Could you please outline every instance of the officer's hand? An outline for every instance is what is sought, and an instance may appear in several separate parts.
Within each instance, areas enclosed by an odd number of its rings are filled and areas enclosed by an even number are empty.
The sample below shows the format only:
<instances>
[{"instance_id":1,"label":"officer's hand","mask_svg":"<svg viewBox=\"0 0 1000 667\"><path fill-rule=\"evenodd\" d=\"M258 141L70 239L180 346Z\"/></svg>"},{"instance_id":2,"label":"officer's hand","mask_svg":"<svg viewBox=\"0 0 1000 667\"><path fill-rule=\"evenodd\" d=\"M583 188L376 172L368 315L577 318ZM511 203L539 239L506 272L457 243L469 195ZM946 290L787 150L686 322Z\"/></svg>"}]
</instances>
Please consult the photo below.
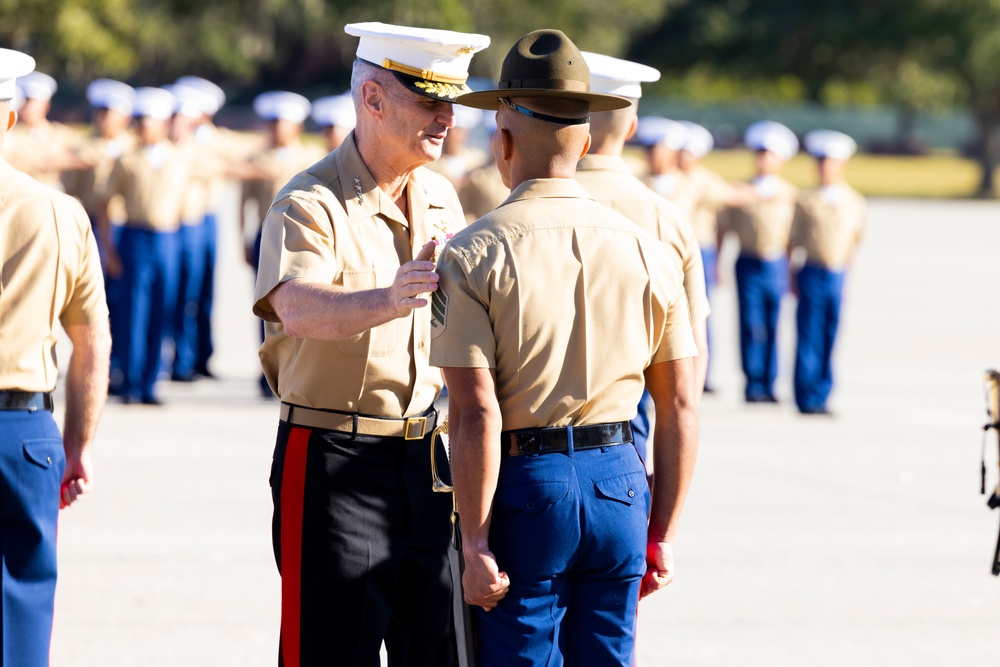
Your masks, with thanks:
<instances>
[{"instance_id":1,"label":"officer's hand","mask_svg":"<svg viewBox=\"0 0 1000 667\"><path fill-rule=\"evenodd\" d=\"M466 565L462 581L465 600L469 605L482 607L487 612L496 607L498 603L507 593L510 582L507 574L499 570L493 553L486 550L481 552L465 553Z\"/></svg>"},{"instance_id":2,"label":"officer's hand","mask_svg":"<svg viewBox=\"0 0 1000 667\"><path fill-rule=\"evenodd\" d=\"M640 599L663 588L674 580L674 564L671 544L667 542L648 542L647 547L647 570L641 582Z\"/></svg>"},{"instance_id":3,"label":"officer's hand","mask_svg":"<svg viewBox=\"0 0 1000 667\"><path fill-rule=\"evenodd\" d=\"M419 296L436 290L439 277L434 271L435 266L432 260L437 245L432 241L425 245L417 255L415 259L402 265L398 270L393 284L389 289L389 296L391 304L397 313L397 317L405 317L412 309L427 306L428 300Z\"/></svg>"},{"instance_id":4,"label":"officer's hand","mask_svg":"<svg viewBox=\"0 0 1000 667\"><path fill-rule=\"evenodd\" d=\"M66 508L91 489L92 464L89 452L85 452L77 456L67 455L66 467L60 491L60 509Z\"/></svg>"}]
</instances>

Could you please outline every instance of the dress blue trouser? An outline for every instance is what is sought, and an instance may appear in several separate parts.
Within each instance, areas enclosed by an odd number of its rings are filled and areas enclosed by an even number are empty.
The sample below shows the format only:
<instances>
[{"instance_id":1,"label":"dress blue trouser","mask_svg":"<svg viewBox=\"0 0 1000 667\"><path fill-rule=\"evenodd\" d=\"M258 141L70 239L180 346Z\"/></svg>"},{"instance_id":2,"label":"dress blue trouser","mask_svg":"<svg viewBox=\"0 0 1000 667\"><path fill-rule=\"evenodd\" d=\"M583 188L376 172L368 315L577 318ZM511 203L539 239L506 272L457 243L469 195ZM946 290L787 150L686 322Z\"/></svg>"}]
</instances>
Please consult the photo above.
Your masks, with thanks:
<instances>
[{"instance_id":1,"label":"dress blue trouser","mask_svg":"<svg viewBox=\"0 0 1000 667\"><path fill-rule=\"evenodd\" d=\"M649 414L652 408L652 399L650 394L644 388L642 396L638 405L636 416L630 421L633 439L633 444L641 460L645 463L647 456L647 442L650 436L651 422Z\"/></svg>"},{"instance_id":2,"label":"dress blue trouser","mask_svg":"<svg viewBox=\"0 0 1000 667\"><path fill-rule=\"evenodd\" d=\"M701 253L705 277L706 292L710 302L716 286L718 254L717 249L712 247L701 247ZM706 341L709 354L709 367L711 364L711 356L712 342L710 322L711 322L711 314L706 321Z\"/></svg>"},{"instance_id":3,"label":"dress blue trouser","mask_svg":"<svg viewBox=\"0 0 1000 667\"><path fill-rule=\"evenodd\" d=\"M740 341L742 367L746 380L746 396L774 395L774 384L778 371L777 332L781 300L787 289L787 260L783 258L769 261L743 255L738 258L735 268L739 307Z\"/></svg>"},{"instance_id":4,"label":"dress blue trouser","mask_svg":"<svg viewBox=\"0 0 1000 667\"><path fill-rule=\"evenodd\" d=\"M795 401L800 410L812 410L825 408L833 383L831 359L836 334L839 324L844 276L843 272L832 271L811 265L804 265L797 275L799 297L796 315L797 333L796 358L794 376Z\"/></svg>"},{"instance_id":5,"label":"dress blue trouser","mask_svg":"<svg viewBox=\"0 0 1000 667\"><path fill-rule=\"evenodd\" d=\"M217 216L213 213L207 213L204 219L201 229L202 270L197 317L197 353L195 367L196 372L206 373L208 369L208 362L214 351L214 347L211 324L214 301L215 270L217 254Z\"/></svg>"},{"instance_id":6,"label":"dress blue trouser","mask_svg":"<svg viewBox=\"0 0 1000 667\"><path fill-rule=\"evenodd\" d=\"M640 584L646 568L645 555L650 496L644 467L632 446L620 445L597 449L505 458L502 462L493 506L489 542L500 569L509 574L510 586L507 594L490 613L476 607L475 623L480 667L629 667L634 661L635 626Z\"/></svg>"},{"instance_id":7,"label":"dress blue trouser","mask_svg":"<svg viewBox=\"0 0 1000 667\"><path fill-rule=\"evenodd\" d=\"M20 667L44 667L48 666L57 570L56 539L60 487L65 467L65 455L59 431L50 411L0 411L0 615L2 622L0 637L0 660L2 664Z\"/></svg>"},{"instance_id":8,"label":"dress blue trouser","mask_svg":"<svg viewBox=\"0 0 1000 667\"><path fill-rule=\"evenodd\" d=\"M177 292L177 232L160 232L126 226L122 230L119 248L123 271L122 281L121 326L117 327L124 373L123 396L146 399L154 398L154 388L159 370L165 323L174 313L174 302Z\"/></svg>"},{"instance_id":9,"label":"dress blue trouser","mask_svg":"<svg viewBox=\"0 0 1000 667\"><path fill-rule=\"evenodd\" d=\"M199 322L203 276L206 267L203 246L204 227L203 223L188 225L181 225L178 235L179 257L176 307L173 319L174 355L172 373L176 376L190 376L194 374L199 347Z\"/></svg>"}]
</instances>

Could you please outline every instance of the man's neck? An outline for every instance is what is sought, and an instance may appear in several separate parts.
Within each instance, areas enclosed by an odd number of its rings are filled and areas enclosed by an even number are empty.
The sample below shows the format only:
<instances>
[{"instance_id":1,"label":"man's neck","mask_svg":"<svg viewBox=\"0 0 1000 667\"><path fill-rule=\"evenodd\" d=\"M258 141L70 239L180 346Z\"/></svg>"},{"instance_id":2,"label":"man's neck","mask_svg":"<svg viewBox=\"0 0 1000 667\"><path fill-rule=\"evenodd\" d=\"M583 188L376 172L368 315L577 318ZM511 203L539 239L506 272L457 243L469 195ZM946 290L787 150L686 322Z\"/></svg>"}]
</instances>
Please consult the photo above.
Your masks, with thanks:
<instances>
[{"instance_id":1,"label":"man's neck","mask_svg":"<svg viewBox=\"0 0 1000 667\"><path fill-rule=\"evenodd\" d=\"M355 142L359 155L371 174L377 186L399 205L401 200L403 204L400 208L406 215L405 204L406 186L413 171L423 164L410 162L405 164L398 158L394 160L390 151L378 141L364 133L355 132Z\"/></svg>"}]
</instances>

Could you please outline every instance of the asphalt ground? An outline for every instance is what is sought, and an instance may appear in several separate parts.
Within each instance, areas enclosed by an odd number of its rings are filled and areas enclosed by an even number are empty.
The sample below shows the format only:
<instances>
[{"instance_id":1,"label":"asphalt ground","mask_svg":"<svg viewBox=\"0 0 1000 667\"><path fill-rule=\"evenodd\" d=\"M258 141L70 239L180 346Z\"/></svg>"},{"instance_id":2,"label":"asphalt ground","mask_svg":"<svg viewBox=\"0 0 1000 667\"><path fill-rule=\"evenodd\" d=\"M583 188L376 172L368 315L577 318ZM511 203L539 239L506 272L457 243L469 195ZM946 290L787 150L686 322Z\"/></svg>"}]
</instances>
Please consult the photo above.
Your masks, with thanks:
<instances>
[{"instance_id":1,"label":"asphalt ground","mask_svg":"<svg viewBox=\"0 0 1000 667\"><path fill-rule=\"evenodd\" d=\"M983 369L1000 363L1000 306L997 302L1000 203L879 200L871 202L868 238L847 283L843 321L836 356L837 382L831 406L835 417L802 417L790 404L795 300L786 300L781 329L782 373L779 405L744 405L739 367L731 248L722 257L723 284L714 296L712 382L717 391L704 398L699 462L676 549L677 581L640 604L639 667L922 666L996 667L1000 662L1000 580L989 575L1000 512L989 512L979 491L980 426L984 423ZM94 492L63 513L59 534L60 573L51 661L54 667L276 665L280 584L271 552L269 474L278 404L259 398L256 382L257 325L250 312L252 274L242 262L234 219L229 216L220 227L214 380L161 385L164 407L108 404L98 435ZM990 441L989 484L996 484L996 444Z\"/></svg>"}]
</instances>

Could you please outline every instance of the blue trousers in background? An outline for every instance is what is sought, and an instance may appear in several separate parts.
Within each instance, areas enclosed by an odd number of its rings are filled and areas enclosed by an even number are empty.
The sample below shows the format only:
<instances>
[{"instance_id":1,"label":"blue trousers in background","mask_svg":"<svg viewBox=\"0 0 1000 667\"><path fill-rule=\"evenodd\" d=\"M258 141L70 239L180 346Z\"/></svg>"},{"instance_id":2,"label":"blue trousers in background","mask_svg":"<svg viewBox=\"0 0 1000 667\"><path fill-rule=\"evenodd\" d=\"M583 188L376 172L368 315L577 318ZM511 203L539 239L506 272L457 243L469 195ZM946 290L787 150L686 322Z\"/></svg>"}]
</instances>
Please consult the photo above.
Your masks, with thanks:
<instances>
[{"instance_id":1,"label":"blue trousers in background","mask_svg":"<svg viewBox=\"0 0 1000 667\"><path fill-rule=\"evenodd\" d=\"M833 385L832 352L839 323L844 279L844 273L806 264L799 272L797 277L799 297L796 315L797 335L794 387L796 404L799 409L806 412L824 410Z\"/></svg>"},{"instance_id":2,"label":"blue trousers in background","mask_svg":"<svg viewBox=\"0 0 1000 667\"><path fill-rule=\"evenodd\" d=\"M647 459L647 442L651 434L651 422L649 414L653 405L651 396L644 388L643 393L637 408L637 414L630 422L632 433L634 446L643 464Z\"/></svg>"},{"instance_id":3,"label":"blue trousers in background","mask_svg":"<svg viewBox=\"0 0 1000 667\"><path fill-rule=\"evenodd\" d=\"M787 261L784 257L776 260L764 260L744 255L738 258L735 267L739 309L740 341L742 366L746 381L745 395L748 400L759 400L766 397L774 398L774 384L778 371L777 332L781 300L787 289L788 274Z\"/></svg>"},{"instance_id":4,"label":"blue trousers in background","mask_svg":"<svg viewBox=\"0 0 1000 667\"><path fill-rule=\"evenodd\" d=\"M173 319L174 357L171 372L172 377L176 379L189 379L195 375L199 346L199 323L203 277L206 268L203 238L204 234L203 223L181 225L178 234L178 258L179 256L176 306Z\"/></svg>"},{"instance_id":5,"label":"blue trousers in background","mask_svg":"<svg viewBox=\"0 0 1000 667\"><path fill-rule=\"evenodd\" d=\"M48 667L57 571L56 540L60 488L65 468L65 455L60 433L50 411L0 410L0 623L0 663L19 667Z\"/></svg>"},{"instance_id":6,"label":"blue trousers in background","mask_svg":"<svg viewBox=\"0 0 1000 667\"><path fill-rule=\"evenodd\" d=\"M195 371L203 375L209 375L208 362L214 351L214 347L211 324L214 300L215 269L217 256L217 216L213 213L208 213L204 218L201 228L202 273L198 301L197 324L197 353L195 365Z\"/></svg>"},{"instance_id":7,"label":"blue trousers in background","mask_svg":"<svg viewBox=\"0 0 1000 667\"><path fill-rule=\"evenodd\" d=\"M646 570L645 553L650 496L644 468L633 447L626 444L590 450L511 457L502 460L494 503L489 543L500 569L510 574L510 589L498 606L487 613L475 607L475 626L480 667L616 667L633 665L637 606L641 579Z\"/></svg>"},{"instance_id":8,"label":"blue trousers in background","mask_svg":"<svg viewBox=\"0 0 1000 667\"><path fill-rule=\"evenodd\" d=\"M711 247L701 247L701 253L705 277L706 292L710 303L716 286L718 254L717 248ZM709 354L708 364L710 369L711 365L712 338L711 333L711 314L706 321L706 341ZM709 385L708 380L706 374L706 385Z\"/></svg>"},{"instance_id":9,"label":"blue trousers in background","mask_svg":"<svg viewBox=\"0 0 1000 667\"><path fill-rule=\"evenodd\" d=\"M159 370L161 353L167 319L173 316L177 289L177 232L162 232L126 226L122 229L119 247L123 270L119 325L113 331L113 336L117 333L115 344L120 346L123 377L122 395L127 399L136 399L148 402L155 400L155 384Z\"/></svg>"}]
</instances>

